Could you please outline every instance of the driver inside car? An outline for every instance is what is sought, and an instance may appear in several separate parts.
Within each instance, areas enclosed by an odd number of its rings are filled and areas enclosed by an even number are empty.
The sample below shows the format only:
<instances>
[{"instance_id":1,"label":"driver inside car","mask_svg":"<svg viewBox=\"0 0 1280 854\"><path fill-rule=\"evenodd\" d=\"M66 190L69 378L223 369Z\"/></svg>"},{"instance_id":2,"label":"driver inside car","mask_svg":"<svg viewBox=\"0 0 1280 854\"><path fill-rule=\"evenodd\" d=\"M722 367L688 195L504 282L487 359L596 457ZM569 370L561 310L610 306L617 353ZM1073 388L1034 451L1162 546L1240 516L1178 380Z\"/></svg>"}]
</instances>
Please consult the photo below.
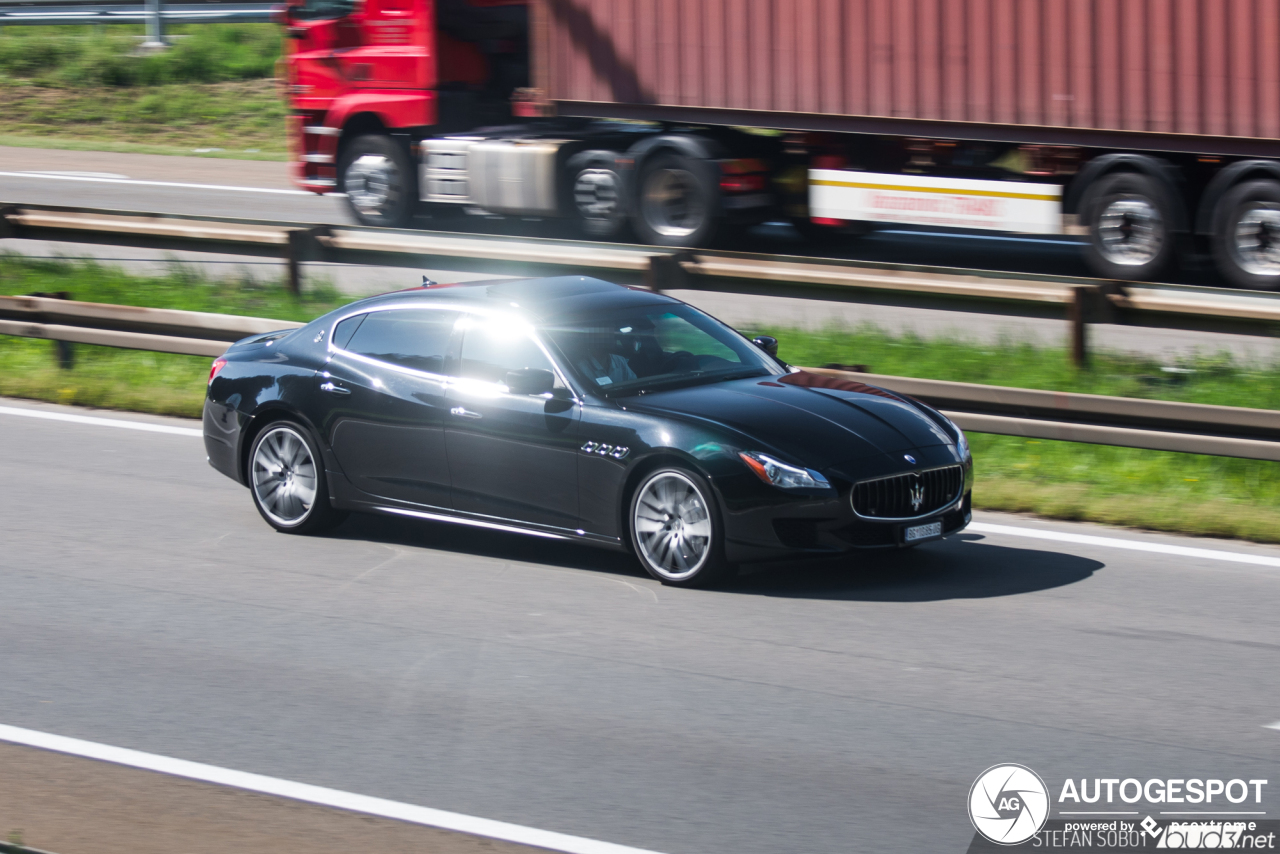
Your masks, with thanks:
<instances>
[{"instance_id":1,"label":"driver inside car","mask_svg":"<svg viewBox=\"0 0 1280 854\"><path fill-rule=\"evenodd\" d=\"M618 342L616 334L605 330L593 330L587 337L586 353L576 363L579 370L598 384L604 386L636 379L637 375L630 366L626 358L614 351Z\"/></svg>"}]
</instances>

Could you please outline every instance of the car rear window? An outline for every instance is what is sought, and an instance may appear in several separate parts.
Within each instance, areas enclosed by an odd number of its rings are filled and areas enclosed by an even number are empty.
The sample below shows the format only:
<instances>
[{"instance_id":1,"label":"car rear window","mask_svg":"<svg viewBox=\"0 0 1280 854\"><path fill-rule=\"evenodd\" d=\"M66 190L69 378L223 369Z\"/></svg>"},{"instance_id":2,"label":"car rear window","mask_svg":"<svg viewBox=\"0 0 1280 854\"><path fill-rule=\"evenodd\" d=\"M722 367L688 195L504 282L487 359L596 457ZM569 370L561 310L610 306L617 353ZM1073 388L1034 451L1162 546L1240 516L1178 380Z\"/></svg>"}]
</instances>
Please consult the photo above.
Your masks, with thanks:
<instances>
[{"instance_id":1,"label":"car rear window","mask_svg":"<svg viewBox=\"0 0 1280 854\"><path fill-rule=\"evenodd\" d=\"M429 309L402 309L372 312L364 316L344 349L357 354L402 367L437 374L444 374L454 325L460 312Z\"/></svg>"}]
</instances>

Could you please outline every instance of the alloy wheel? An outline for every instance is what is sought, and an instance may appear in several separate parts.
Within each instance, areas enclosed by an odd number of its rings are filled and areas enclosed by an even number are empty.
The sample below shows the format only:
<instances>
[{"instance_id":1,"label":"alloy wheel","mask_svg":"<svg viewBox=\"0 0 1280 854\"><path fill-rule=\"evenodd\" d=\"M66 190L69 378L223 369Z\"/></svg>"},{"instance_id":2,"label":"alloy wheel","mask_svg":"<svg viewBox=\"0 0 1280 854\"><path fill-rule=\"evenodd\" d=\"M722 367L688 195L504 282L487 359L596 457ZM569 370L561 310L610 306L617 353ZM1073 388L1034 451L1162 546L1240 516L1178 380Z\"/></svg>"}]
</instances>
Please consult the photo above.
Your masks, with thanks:
<instances>
[{"instance_id":1,"label":"alloy wheel","mask_svg":"<svg viewBox=\"0 0 1280 854\"><path fill-rule=\"evenodd\" d=\"M309 447L301 435L293 427L283 425L269 429L256 446L251 467L251 481L255 496L265 515L281 527L293 527L305 521L314 507L317 491L317 477L316 464Z\"/></svg>"},{"instance_id":2,"label":"alloy wheel","mask_svg":"<svg viewBox=\"0 0 1280 854\"><path fill-rule=\"evenodd\" d=\"M635 504L633 524L641 556L651 569L663 579L673 581L689 579L700 571L711 557L712 537L712 524L706 500L692 480L679 472L663 471L645 482Z\"/></svg>"}]
</instances>

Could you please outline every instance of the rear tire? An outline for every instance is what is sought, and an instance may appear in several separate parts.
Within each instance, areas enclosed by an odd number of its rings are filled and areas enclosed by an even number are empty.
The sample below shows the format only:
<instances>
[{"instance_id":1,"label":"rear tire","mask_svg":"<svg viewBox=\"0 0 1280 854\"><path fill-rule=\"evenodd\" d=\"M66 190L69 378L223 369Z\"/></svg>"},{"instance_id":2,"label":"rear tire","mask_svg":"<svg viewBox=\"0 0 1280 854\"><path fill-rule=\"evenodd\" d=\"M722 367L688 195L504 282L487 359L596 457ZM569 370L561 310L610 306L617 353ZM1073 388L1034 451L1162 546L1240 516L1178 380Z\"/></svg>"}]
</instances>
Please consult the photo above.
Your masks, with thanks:
<instances>
[{"instance_id":1,"label":"rear tire","mask_svg":"<svg viewBox=\"0 0 1280 854\"><path fill-rule=\"evenodd\" d=\"M1219 203L1214 218L1213 252L1218 271L1234 286L1247 289L1274 290L1280 287L1280 183L1268 179L1242 183L1230 189Z\"/></svg>"},{"instance_id":2,"label":"rear tire","mask_svg":"<svg viewBox=\"0 0 1280 854\"><path fill-rule=\"evenodd\" d=\"M255 505L262 516L276 530L284 533L313 534L330 529L345 519L346 513L331 507L322 456L307 427L292 421L282 420L267 425L255 439L249 456L247 479Z\"/></svg>"},{"instance_id":3,"label":"rear tire","mask_svg":"<svg viewBox=\"0 0 1280 854\"><path fill-rule=\"evenodd\" d=\"M645 570L663 584L681 587L703 587L723 582L731 573L724 557L723 531L713 491L705 479L692 471L679 467L664 467L647 474L632 494L628 524L633 552Z\"/></svg>"},{"instance_id":4,"label":"rear tire","mask_svg":"<svg viewBox=\"0 0 1280 854\"><path fill-rule=\"evenodd\" d=\"M639 173L633 215L634 228L639 241L653 245L683 248L704 247L711 244L721 223L719 189L710 165L698 159L664 150L644 161Z\"/></svg>"},{"instance_id":5,"label":"rear tire","mask_svg":"<svg viewBox=\"0 0 1280 854\"><path fill-rule=\"evenodd\" d=\"M1094 273L1102 278L1128 280L1151 280L1166 268L1174 254L1173 203L1165 189L1155 180L1144 174L1123 172L1103 176L1089 188L1081 208L1081 219L1089 228L1089 241L1085 246L1085 260Z\"/></svg>"},{"instance_id":6,"label":"rear tire","mask_svg":"<svg viewBox=\"0 0 1280 854\"><path fill-rule=\"evenodd\" d=\"M391 138L383 135L365 135L357 138L346 146L342 155L339 172L339 188L345 193L348 207L357 221L366 226L404 228L410 224L417 204L417 183L415 171L406 150Z\"/></svg>"}]
</instances>

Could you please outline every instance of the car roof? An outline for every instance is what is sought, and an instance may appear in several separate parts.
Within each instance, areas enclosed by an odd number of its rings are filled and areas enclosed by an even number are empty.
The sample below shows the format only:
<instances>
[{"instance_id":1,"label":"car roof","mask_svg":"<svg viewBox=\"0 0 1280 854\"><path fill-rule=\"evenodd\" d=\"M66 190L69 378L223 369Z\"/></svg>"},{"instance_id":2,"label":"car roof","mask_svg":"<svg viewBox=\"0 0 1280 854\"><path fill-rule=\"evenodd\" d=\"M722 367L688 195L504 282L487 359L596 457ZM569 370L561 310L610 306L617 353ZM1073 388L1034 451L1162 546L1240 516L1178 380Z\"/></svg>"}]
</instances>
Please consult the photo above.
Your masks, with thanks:
<instances>
[{"instance_id":1,"label":"car roof","mask_svg":"<svg viewBox=\"0 0 1280 854\"><path fill-rule=\"evenodd\" d=\"M534 322L546 322L587 312L643 305L682 304L677 300L643 289L629 287L586 276L562 276L557 277L485 280L481 281L429 285L372 297L348 306L346 310L370 307L387 302L403 304L414 302L449 304L464 303L490 304L501 308L514 307Z\"/></svg>"}]
</instances>

